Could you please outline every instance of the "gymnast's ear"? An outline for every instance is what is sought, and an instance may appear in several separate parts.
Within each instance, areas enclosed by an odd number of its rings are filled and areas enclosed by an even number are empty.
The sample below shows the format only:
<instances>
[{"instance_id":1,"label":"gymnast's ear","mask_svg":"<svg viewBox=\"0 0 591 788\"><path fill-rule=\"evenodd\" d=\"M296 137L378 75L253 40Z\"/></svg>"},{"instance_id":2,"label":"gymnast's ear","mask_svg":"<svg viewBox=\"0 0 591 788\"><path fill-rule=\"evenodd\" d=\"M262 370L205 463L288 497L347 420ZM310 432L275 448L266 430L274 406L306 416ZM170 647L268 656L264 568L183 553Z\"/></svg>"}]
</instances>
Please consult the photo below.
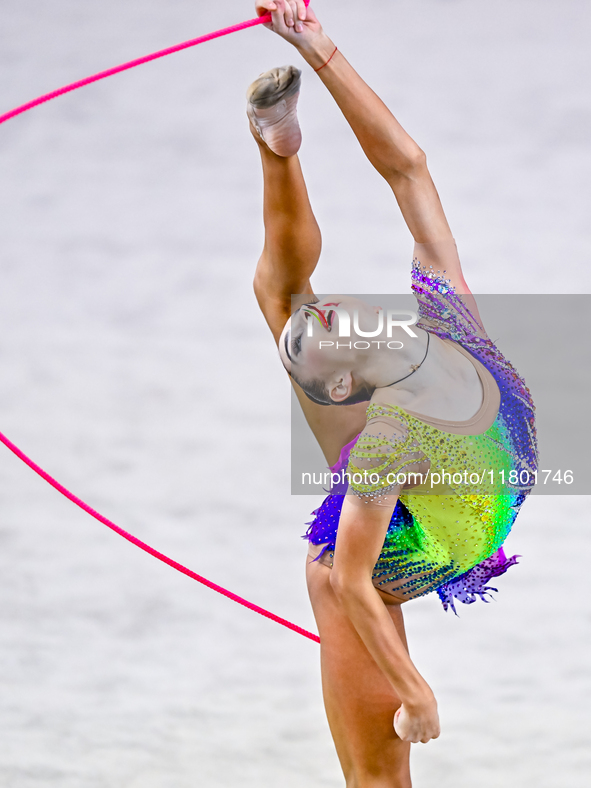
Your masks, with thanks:
<instances>
[{"instance_id":1,"label":"gymnast's ear","mask_svg":"<svg viewBox=\"0 0 591 788\"><path fill-rule=\"evenodd\" d=\"M351 372L342 373L336 380L329 382L329 394L332 401L337 403L345 400L351 396L353 382Z\"/></svg>"}]
</instances>

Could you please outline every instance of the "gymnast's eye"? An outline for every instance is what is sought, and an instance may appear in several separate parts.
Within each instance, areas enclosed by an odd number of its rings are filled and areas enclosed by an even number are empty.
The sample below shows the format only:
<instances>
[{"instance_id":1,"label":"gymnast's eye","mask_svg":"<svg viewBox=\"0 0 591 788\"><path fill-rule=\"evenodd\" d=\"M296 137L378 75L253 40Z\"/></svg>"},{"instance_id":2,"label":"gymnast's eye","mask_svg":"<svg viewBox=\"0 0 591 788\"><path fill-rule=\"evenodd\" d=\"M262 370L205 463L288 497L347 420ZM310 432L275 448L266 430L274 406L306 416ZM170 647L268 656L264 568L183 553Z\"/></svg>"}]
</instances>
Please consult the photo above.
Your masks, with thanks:
<instances>
[{"instance_id":1,"label":"gymnast's eye","mask_svg":"<svg viewBox=\"0 0 591 788\"><path fill-rule=\"evenodd\" d=\"M303 333L302 331L296 338L292 339L292 356L297 356L301 351L301 341Z\"/></svg>"}]
</instances>

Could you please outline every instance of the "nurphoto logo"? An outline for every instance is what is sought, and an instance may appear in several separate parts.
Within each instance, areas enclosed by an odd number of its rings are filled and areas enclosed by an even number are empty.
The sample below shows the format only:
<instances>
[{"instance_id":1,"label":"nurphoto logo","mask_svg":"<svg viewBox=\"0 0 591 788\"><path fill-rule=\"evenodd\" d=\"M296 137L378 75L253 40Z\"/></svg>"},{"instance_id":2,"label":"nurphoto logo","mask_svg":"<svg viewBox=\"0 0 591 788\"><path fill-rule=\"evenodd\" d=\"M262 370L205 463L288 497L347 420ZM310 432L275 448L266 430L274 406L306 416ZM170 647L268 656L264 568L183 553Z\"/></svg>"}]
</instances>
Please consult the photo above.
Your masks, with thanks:
<instances>
[{"instance_id":1,"label":"nurphoto logo","mask_svg":"<svg viewBox=\"0 0 591 788\"><path fill-rule=\"evenodd\" d=\"M409 327L417 323L418 317L417 313L411 310L402 311L378 308L377 315L378 320L377 327L373 330L367 331L360 328L359 323L359 309L354 309L352 322L348 311L344 307L331 305L330 312L334 312L338 318L338 338L351 337L351 321L353 325L353 332L357 336L365 339L353 342L342 342L325 340L319 341L319 348L334 347L338 348L343 347L361 349L368 349L373 345L379 347L384 346L390 349L400 349L405 345L401 341L392 339L394 328L401 328L410 338L417 338L417 334ZM308 315L307 324L307 337L313 337L313 333L315 320L311 319L312 315ZM367 341L367 338L377 337L384 334L385 327L387 339Z\"/></svg>"}]
</instances>

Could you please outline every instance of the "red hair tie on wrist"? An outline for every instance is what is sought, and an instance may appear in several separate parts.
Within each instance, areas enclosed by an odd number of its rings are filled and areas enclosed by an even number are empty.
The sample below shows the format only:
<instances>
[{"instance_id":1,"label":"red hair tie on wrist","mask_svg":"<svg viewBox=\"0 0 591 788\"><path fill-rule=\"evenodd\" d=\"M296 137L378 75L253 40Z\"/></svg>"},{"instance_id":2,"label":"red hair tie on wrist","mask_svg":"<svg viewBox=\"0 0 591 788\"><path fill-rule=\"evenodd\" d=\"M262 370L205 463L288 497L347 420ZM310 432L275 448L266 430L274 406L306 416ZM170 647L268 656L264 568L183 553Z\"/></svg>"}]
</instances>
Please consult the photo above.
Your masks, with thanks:
<instances>
[{"instance_id":1,"label":"red hair tie on wrist","mask_svg":"<svg viewBox=\"0 0 591 788\"><path fill-rule=\"evenodd\" d=\"M335 48L333 52L326 62L318 68L313 70L316 72L320 71L323 68L330 62L336 53L338 49L339 48L335 46Z\"/></svg>"}]
</instances>

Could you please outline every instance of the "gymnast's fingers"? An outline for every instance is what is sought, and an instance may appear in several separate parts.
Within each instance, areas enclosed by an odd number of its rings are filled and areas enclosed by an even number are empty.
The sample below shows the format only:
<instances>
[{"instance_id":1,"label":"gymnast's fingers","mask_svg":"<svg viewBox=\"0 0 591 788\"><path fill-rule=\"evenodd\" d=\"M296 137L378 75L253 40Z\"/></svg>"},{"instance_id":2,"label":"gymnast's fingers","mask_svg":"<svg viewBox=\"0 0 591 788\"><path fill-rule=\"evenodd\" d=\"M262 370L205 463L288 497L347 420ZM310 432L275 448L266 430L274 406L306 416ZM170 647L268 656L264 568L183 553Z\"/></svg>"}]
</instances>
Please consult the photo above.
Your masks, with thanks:
<instances>
[{"instance_id":1,"label":"gymnast's fingers","mask_svg":"<svg viewBox=\"0 0 591 788\"><path fill-rule=\"evenodd\" d=\"M296 6L296 0L285 0L285 9L284 13L285 23L288 28L293 28L295 24L295 18L297 9Z\"/></svg>"},{"instance_id":2,"label":"gymnast's fingers","mask_svg":"<svg viewBox=\"0 0 591 788\"><path fill-rule=\"evenodd\" d=\"M259 16L270 11L272 19L271 23L264 25L274 32L283 36L289 31L285 24L284 15L284 10L285 0L257 0L256 8Z\"/></svg>"},{"instance_id":3,"label":"gymnast's fingers","mask_svg":"<svg viewBox=\"0 0 591 788\"><path fill-rule=\"evenodd\" d=\"M305 21L307 17L307 8L306 3L302 0L297 0L298 17L301 21Z\"/></svg>"},{"instance_id":4,"label":"gymnast's fingers","mask_svg":"<svg viewBox=\"0 0 591 788\"><path fill-rule=\"evenodd\" d=\"M278 8L273 0L256 0L255 7L256 12L258 16L262 16L269 12L275 11Z\"/></svg>"},{"instance_id":5,"label":"gymnast's fingers","mask_svg":"<svg viewBox=\"0 0 591 788\"><path fill-rule=\"evenodd\" d=\"M307 9L304 0L296 0L297 12L295 27L296 32L302 32L304 28L302 21L306 20L307 14Z\"/></svg>"},{"instance_id":6,"label":"gymnast's fingers","mask_svg":"<svg viewBox=\"0 0 591 788\"><path fill-rule=\"evenodd\" d=\"M275 10L272 11L273 25L274 32L285 32L286 23L285 18L285 10L286 0L274 0Z\"/></svg>"},{"instance_id":7,"label":"gymnast's fingers","mask_svg":"<svg viewBox=\"0 0 591 788\"><path fill-rule=\"evenodd\" d=\"M275 11L277 7L273 0L258 0L255 4L255 8L258 18L267 14L267 13ZM268 23L263 23L264 27L273 30L273 26L270 22Z\"/></svg>"}]
</instances>

